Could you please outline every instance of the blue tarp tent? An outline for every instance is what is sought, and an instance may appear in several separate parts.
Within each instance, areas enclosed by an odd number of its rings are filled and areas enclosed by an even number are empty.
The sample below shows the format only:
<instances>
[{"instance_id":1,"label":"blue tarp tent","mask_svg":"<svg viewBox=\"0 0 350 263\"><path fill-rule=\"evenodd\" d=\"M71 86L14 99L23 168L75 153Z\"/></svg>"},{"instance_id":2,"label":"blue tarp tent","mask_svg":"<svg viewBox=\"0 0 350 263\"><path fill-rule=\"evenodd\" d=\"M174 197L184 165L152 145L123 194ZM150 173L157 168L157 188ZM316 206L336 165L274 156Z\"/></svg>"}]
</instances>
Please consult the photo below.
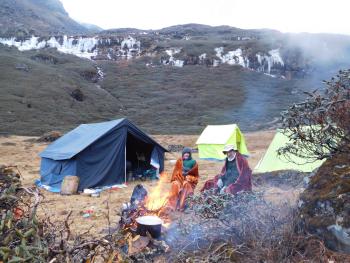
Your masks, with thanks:
<instances>
[{"instance_id":1,"label":"blue tarp tent","mask_svg":"<svg viewBox=\"0 0 350 263\"><path fill-rule=\"evenodd\" d=\"M77 175L80 179L78 190L81 191L86 188L100 188L118 184L122 184L126 182L126 161L134 164L137 160L137 156L142 155L148 163L159 164L159 169L161 173L164 168L164 154L167 150L160 145L125 118L106 122L89 124L83 124L66 134L48 146L44 151L40 153L41 161L41 168L40 170L41 178L38 184L47 186L54 191L60 188L64 177L68 175Z\"/></svg>"}]
</instances>

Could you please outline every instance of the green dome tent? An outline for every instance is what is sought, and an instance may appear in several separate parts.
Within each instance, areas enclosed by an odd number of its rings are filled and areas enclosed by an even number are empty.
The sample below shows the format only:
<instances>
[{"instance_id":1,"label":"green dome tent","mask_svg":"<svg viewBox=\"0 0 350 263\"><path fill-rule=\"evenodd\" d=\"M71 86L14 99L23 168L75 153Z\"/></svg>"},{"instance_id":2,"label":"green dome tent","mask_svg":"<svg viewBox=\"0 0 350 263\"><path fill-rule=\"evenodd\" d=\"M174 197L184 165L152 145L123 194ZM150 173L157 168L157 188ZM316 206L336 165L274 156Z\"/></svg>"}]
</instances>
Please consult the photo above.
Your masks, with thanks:
<instances>
[{"instance_id":1,"label":"green dome tent","mask_svg":"<svg viewBox=\"0 0 350 263\"><path fill-rule=\"evenodd\" d=\"M198 145L199 157L201 159L206 159L223 160L227 157L222 152L224 145L234 145L239 152L244 155L249 155L246 144L244 136L241 132L239 128L236 124L230 124L228 125L208 125L204 130L198 139L196 143Z\"/></svg>"},{"instance_id":2,"label":"green dome tent","mask_svg":"<svg viewBox=\"0 0 350 263\"><path fill-rule=\"evenodd\" d=\"M280 131L278 129L268 149L263 157L255 168L253 173L262 173L275 171L282 170L295 170L303 172L311 172L315 169L319 167L324 161L316 161L311 163L307 163L307 161L299 157L295 156L290 156L291 160L288 160L282 156L278 156L277 153L278 149L289 143L289 138Z\"/></svg>"}]
</instances>

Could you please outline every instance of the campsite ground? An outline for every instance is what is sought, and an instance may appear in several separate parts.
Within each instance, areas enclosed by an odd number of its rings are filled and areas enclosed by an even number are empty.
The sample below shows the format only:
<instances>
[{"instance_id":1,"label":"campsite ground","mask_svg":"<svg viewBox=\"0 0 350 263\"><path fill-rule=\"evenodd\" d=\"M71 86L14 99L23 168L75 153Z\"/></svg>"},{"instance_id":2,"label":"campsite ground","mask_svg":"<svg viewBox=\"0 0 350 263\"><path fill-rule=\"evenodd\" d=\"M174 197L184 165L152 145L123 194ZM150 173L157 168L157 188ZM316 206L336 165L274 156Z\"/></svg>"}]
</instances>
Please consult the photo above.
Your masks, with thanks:
<instances>
[{"instance_id":1,"label":"campsite ground","mask_svg":"<svg viewBox=\"0 0 350 263\"><path fill-rule=\"evenodd\" d=\"M52 221L65 219L70 211L72 211L71 217L74 221L71 228L76 233L82 233L90 229L90 233L99 235L103 234L103 230L107 228L108 224L107 216L109 207L110 220L113 227L118 221L118 213L122 204L129 201L133 189L136 184L141 183L150 191L157 185L157 181L135 182L128 183L127 188L103 192L99 198L83 195L63 196L42 190L43 199L39 213L42 216L46 215L50 217ZM4 136L0 138L0 164L17 166L21 174L23 185L28 187L33 185L34 180L39 178L40 159L37 154L46 147L48 143L39 143L36 141L37 137L11 136ZM274 131L259 131L245 134L249 150L251 155L248 160L251 167L254 168L266 150L274 135ZM186 146L195 147L195 142L198 136L190 135L156 135L152 136L165 147L171 144L180 144ZM201 188L206 180L213 177L221 168L222 162L205 161L199 160L200 174L200 180L198 185L196 191ZM288 199L293 203L296 199L298 192L276 187L266 189L267 198L277 201L283 199ZM175 160L179 157L179 153L166 153L165 170L169 179ZM83 211L90 209L94 210L93 216L86 218L83 217ZM195 153L193 157L197 159L198 155ZM170 186L166 183L165 188Z\"/></svg>"}]
</instances>

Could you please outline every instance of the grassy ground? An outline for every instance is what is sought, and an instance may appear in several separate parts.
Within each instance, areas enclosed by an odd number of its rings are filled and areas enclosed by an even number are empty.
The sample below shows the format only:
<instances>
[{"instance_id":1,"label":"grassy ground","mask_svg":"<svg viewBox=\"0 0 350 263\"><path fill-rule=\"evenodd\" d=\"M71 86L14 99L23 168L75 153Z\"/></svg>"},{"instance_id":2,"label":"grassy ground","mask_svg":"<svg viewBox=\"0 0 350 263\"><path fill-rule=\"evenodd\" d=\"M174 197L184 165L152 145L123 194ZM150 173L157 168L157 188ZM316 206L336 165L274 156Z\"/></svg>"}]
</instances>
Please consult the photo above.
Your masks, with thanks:
<instances>
[{"instance_id":1,"label":"grassy ground","mask_svg":"<svg viewBox=\"0 0 350 263\"><path fill-rule=\"evenodd\" d=\"M227 66L223 65L219 67L191 66L177 68L164 66L158 67L145 67L144 58L136 61L126 61L119 63L104 62L101 66L107 74L101 86L116 97L123 107L121 111L133 121L145 128L147 132L166 134L172 133L177 134L193 134L198 133L208 124L237 123L246 130L257 130L271 126L270 122L279 116L279 112L292 102L299 99L300 95L292 92L298 87L306 86L306 80L295 80L289 81L277 79L236 66Z\"/></svg>"},{"instance_id":2,"label":"grassy ground","mask_svg":"<svg viewBox=\"0 0 350 263\"><path fill-rule=\"evenodd\" d=\"M40 134L46 131L56 129L68 129L82 122L88 122L102 120L112 116L116 116L118 112L118 101L108 94L107 92L97 88L95 84L84 78L84 72L97 71L93 66L92 62L80 59L73 56L61 54L55 51L42 51L20 52L14 48L0 46L0 118L1 122L0 133L35 134ZM71 93L76 89L80 89L84 95L84 101L78 101L72 98ZM19 66L25 66L27 70L20 70L15 68ZM38 59L38 55L42 58L47 60Z\"/></svg>"}]
</instances>

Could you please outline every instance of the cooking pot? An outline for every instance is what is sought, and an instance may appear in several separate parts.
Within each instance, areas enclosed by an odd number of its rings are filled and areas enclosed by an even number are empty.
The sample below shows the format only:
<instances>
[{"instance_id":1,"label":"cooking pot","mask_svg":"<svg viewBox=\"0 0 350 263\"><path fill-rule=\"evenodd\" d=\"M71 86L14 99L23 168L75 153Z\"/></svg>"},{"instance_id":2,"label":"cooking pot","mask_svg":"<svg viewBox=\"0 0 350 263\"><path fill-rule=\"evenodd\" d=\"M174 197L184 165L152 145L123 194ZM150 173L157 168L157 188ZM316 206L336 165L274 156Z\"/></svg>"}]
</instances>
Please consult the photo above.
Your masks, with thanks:
<instances>
[{"instance_id":1,"label":"cooking pot","mask_svg":"<svg viewBox=\"0 0 350 263\"><path fill-rule=\"evenodd\" d=\"M161 229L163 222L158 216L144 216L136 218L137 226L137 233L142 236L147 236L147 232L154 238L159 238L161 234Z\"/></svg>"}]
</instances>

